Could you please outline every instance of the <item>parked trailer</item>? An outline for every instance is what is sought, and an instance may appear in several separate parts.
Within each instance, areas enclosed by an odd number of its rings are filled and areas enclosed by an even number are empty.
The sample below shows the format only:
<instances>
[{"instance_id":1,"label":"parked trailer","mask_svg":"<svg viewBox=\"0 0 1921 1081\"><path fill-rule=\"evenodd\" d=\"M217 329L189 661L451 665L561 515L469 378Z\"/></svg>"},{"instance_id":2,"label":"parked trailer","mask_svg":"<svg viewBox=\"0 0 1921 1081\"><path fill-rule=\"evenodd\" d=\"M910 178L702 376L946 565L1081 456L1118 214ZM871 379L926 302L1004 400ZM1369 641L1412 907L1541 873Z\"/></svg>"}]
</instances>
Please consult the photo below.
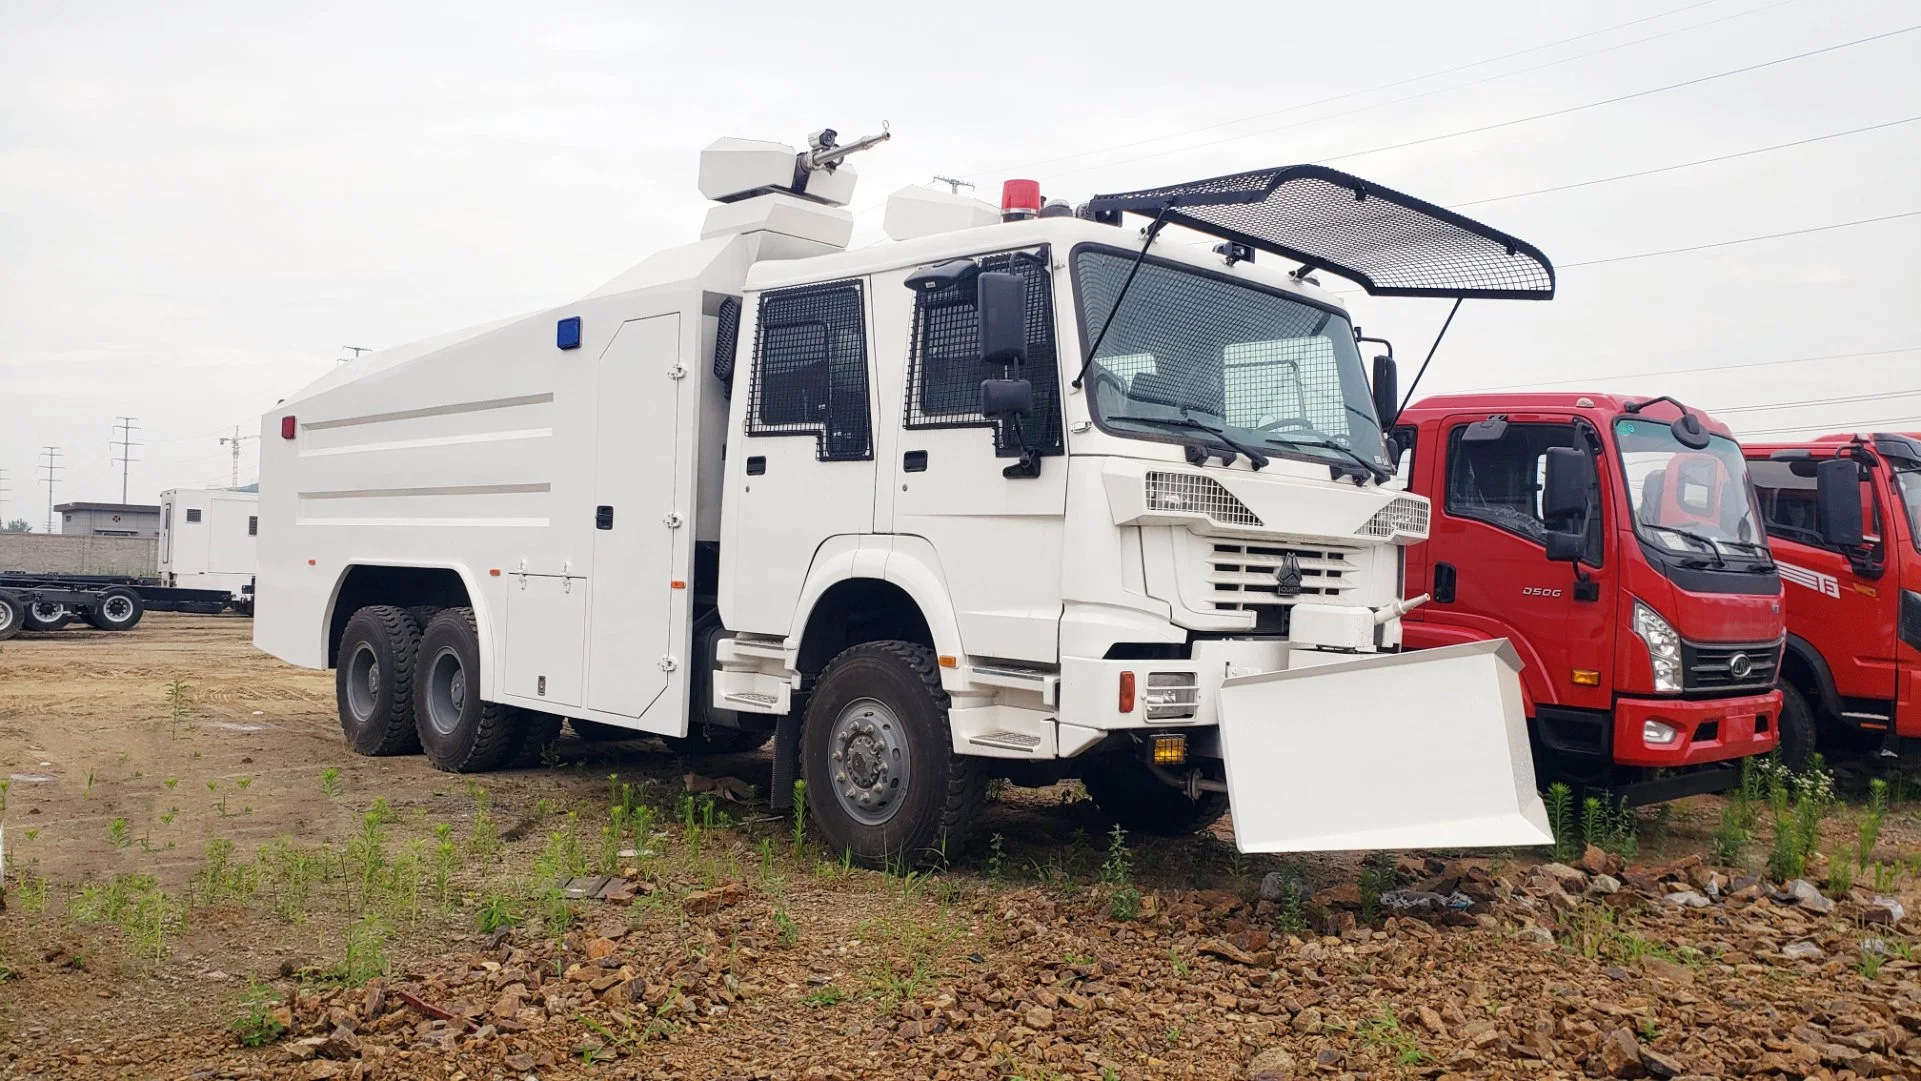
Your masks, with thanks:
<instances>
[{"instance_id":1,"label":"parked trailer","mask_svg":"<svg viewBox=\"0 0 1921 1081\"><path fill-rule=\"evenodd\" d=\"M488 770L573 725L736 744L773 737L775 807L804 779L807 810L830 846L868 864L963 844L990 776L1028 783L1079 775L1102 810L1129 827L1179 833L1206 826L1232 802L1236 843L1245 851L1530 845L1552 840L1530 767L1516 653L1502 640L1401 654L1403 553L1428 534L1429 501L1392 490L1381 422L1396 403L1391 362L1369 383L1341 297L1315 279L1335 272L1377 296L1550 299L1553 267L1528 243L1402 193L1320 166L1291 166L1046 206L1033 182L1009 181L1000 207L912 188L888 201L886 242L849 251L852 149L822 131L806 149L726 138L702 153L699 187L714 202L698 242L660 252L576 303L345 363L263 417L258 646L296 665L334 669L342 731L363 754L424 753L439 769Z\"/></svg>"},{"instance_id":2,"label":"parked trailer","mask_svg":"<svg viewBox=\"0 0 1921 1081\"><path fill-rule=\"evenodd\" d=\"M1782 588L1750 490L1741 450L1721 423L1666 399L1600 393L1495 393L1430 397L1402 411L1392 433L1409 489L1433 500L1436 516L1428 541L1409 550L1406 590L1433 596L1403 624L1409 649L1505 636L1528 661L1522 673L1537 778L1603 789L1635 806L1726 788L1738 779L1737 760L1770 751L1807 718L1784 709L1775 682L1785 639Z\"/></svg>"},{"instance_id":3,"label":"parked trailer","mask_svg":"<svg viewBox=\"0 0 1921 1081\"><path fill-rule=\"evenodd\" d=\"M90 586L84 583L65 583L54 580L27 579L0 575L0 640L10 639L23 631L56 631L77 618L98 629L110 631L127 631L139 623L146 607L137 592L126 585Z\"/></svg>"},{"instance_id":4,"label":"parked trailer","mask_svg":"<svg viewBox=\"0 0 1921 1081\"><path fill-rule=\"evenodd\" d=\"M142 611L157 611L216 614L231 608L244 614L251 614L251 586L243 598L237 598L222 589L176 588L162 585L152 579L111 575L48 575L29 572L0 571L0 588L12 591L33 590L104 594L110 592L131 596ZM51 607L44 606L36 613L29 613L26 629L37 631L56 630L78 620L85 621L86 609L82 605L56 614ZM124 625L105 629L128 629L140 620L137 614L127 623L122 616Z\"/></svg>"},{"instance_id":5,"label":"parked trailer","mask_svg":"<svg viewBox=\"0 0 1921 1081\"><path fill-rule=\"evenodd\" d=\"M162 493L158 553L159 582L166 587L226 591L235 609L249 615L252 609L258 526L258 495L251 491L228 489L173 489Z\"/></svg>"}]
</instances>

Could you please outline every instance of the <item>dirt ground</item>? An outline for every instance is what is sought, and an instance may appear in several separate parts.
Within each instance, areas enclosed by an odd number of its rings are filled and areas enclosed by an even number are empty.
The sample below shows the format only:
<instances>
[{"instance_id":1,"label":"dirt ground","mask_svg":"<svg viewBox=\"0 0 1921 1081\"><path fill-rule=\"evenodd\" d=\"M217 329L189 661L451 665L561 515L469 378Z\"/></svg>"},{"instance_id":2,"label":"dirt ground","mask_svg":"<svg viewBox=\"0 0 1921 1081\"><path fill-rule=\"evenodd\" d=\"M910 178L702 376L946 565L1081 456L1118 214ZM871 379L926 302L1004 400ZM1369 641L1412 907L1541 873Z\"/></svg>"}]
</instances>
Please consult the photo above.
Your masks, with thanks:
<instances>
[{"instance_id":1,"label":"dirt ground","mask_svg":"<svg viewBox=\"0 0 1921 1081\"><path fill-rule=\"evenodd\" d=\"M435 772L419 757L360 759L341 743L330 673L292 669L250 648L247 619L154 613L125 635L74 628L0 644L0 807L7 875L0 925L0 1077L368 1077L1139 1078L1726 1075L1921 1076L1921 996L1905 912L1921 902L1919 807L1899 785L1868 860L1843 856L1865 816L1866 777L1846 777L1806 873L1821 901L1781 894L1766 874L1768 814L1721 869L1703 858L1730 802L1706 796L1641 820L1630 862L1593 848L1572 868L1543 853L1292 860L1241 857L1221 837L1115 842L1075 786L1001 794L976 840L941 872L881 873L849 868L720 778L766 790L771 770L764 753L684 763L650 741L611 745L564 739L535 765L469 779ZM1393 886L1453 897L1455 908L1397 917L1378 897ZM609 895L572 898L561 882Z\"/></svg>"}]
</instances>

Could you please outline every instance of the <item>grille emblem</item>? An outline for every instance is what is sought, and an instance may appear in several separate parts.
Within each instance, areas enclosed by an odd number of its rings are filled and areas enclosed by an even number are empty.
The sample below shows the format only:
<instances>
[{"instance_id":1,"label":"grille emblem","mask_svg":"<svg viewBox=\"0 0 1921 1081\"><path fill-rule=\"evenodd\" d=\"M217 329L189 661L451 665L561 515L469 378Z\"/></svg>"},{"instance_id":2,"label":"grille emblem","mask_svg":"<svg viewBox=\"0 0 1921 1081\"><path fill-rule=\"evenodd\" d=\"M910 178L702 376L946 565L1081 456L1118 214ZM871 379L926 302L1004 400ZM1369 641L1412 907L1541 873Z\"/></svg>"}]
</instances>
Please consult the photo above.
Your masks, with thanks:
<instances>
[{"instance_id":1,"label":"grille emblem","mask_svg":"<svg viewBox=\"0 0 1921 1081\"><path fill-rule=\"evenodd\" d=\"M1729 660L1729 672L1735 679L1744 679L1752 673L1753 667L1753 660L1746 653L1734 653Z\"/></svg>"},{"instance_id":2,"label":"grille emblem","mask_svg":"<svg viewBox=\"0 0 1921 1081\"><path fill-rule=\"evenodd\" d=\"M1293 552L1284 553L1276 573L1277 585L1276 592L1279 597L1295 597L1301 595L1303 575L1298 558Z\"/></svg>"}]
</instances>

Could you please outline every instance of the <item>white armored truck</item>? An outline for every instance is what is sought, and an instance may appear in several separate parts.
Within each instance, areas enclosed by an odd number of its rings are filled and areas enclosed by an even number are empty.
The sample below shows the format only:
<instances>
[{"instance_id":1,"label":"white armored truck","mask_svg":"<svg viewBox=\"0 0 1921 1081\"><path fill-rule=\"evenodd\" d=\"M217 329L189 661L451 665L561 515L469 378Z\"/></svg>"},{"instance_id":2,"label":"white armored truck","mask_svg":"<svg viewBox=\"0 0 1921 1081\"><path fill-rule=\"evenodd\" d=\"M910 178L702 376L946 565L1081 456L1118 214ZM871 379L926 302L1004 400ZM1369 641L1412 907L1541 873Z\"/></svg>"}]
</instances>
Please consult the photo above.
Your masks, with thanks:
<instances>
[{"instance_id":1,"label":"white armored truck","mask_svg":"<svg viewBox=\"0 0 1921 1081\"><path fill-rule=\"evenodd\" d=\"M256 645L295 664L336 670L340 723L357 752L424 754L446 771L492 770L556 736L564 719L585 737L655 733L692 752L773 745L773 805L805 779L807 809L827 843L871 864L960 843L993 776L1034 784L1077 775L1104 812L1133 830L1192 831L1232 808L1236 843L1250 851L1534 844L1550 840L1529 762L1515 656L1505 642L1399 653L1403 554L1428 532L1427 502L1380 486L1395 461L1382 429L1397 408L1393 361L1376 357L1371 387L1345 306L1316 276L1338 274L1377 296L1548 299L1554 271L1534 246L1427 203L1329 168L1299 165L1045 206L1032 182L1009 181L1003 206L912 188L889 200L885 242L849 251L854 171L843 159L886 136L840 145L824 130L805 148L725 138L702 153L699 188L713 202L698 241L661 251L573 304L359 358L283 402L263 418Z\"/></svg>"}]
</instances>

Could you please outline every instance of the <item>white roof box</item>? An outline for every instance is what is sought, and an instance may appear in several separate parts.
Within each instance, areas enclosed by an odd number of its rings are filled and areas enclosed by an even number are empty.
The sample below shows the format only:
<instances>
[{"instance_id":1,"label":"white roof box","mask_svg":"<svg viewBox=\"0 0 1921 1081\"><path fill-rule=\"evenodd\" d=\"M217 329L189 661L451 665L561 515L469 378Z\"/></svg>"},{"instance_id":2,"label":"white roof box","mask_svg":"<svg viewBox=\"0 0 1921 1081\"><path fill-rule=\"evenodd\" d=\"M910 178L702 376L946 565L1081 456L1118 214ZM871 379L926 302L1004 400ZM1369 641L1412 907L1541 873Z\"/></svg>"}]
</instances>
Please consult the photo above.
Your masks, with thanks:
<instances>
[{"instance_id":1,"label":"white roof box","mask_svg":"<svg viewBox=\"0 0 1921 1081\"><path fill-rule=\"evenodd\" d=\"M888 200L883 221L883 229L892 240L901 241L998 223L1002 217L997 207L972 197L925 187L909 186L894 192Z\"/></svg>"},{"instance_id":2,"label":"white roof box","mask_svg":"<svg viewBox=\"0 0 1921 1081\"><path fill-rule=\"evenodd\" d=\"M803 168L799 163L800 154L794 147L776 142L723 137L701 151L698 187L704 198L725 203L771 193L787 194L836 207L847 205L852 199L857 177L855 169L842 163L832 170Z\"/></svg>"}]
</instances>

